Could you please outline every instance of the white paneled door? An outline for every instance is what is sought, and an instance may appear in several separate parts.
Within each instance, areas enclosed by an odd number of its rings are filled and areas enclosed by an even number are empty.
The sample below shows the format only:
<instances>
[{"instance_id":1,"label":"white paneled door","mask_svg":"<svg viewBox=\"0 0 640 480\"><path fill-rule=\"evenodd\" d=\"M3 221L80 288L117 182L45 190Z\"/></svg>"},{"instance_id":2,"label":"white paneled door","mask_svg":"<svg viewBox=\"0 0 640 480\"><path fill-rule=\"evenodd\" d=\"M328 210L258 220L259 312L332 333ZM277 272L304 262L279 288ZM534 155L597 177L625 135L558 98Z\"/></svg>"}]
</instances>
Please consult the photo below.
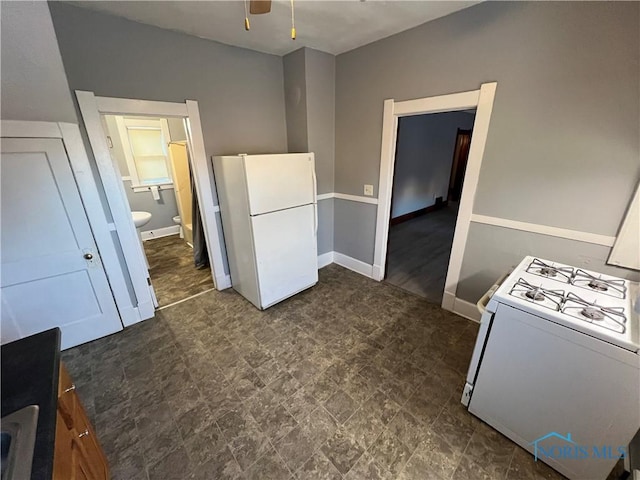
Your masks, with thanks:
<instances>
[{"instance_id":1,"label":"white paneled door","mask_svg":"<svg viewBox=\"0 0 640 480\"><path fill-rule=\"evenodd\" d=\"M2 138L0 166L1 188L0 192L1 218L0 244L1 264L1 339L3 343L55 327L60 327L62 332L62 349L68 348L110 334L123 329L99 254L97 249L63 143L60 139Z\"/></svg>"}]
</instances>

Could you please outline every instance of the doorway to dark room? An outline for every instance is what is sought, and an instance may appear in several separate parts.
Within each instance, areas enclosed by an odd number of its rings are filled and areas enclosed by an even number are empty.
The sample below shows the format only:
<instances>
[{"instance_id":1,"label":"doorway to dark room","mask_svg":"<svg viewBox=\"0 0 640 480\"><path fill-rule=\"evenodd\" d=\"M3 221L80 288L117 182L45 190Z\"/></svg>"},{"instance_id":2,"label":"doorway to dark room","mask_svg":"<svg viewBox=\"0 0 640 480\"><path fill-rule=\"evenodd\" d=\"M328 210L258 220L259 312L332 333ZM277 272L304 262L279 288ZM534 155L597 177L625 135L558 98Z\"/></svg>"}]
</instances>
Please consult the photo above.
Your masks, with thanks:
<instances>
[{"instance_id":1,"label":"doorway to dark room","mask_svg":"<svg viewBox=\"0 0 640 480\"><path fill-rule=\"evenodd\" d=\"M475 115L475 110L417 115L398 118L398 125L387 253L386 282L419 295L434 303L440 304L442 300L468 155Z\"/></svg>"}]
</instances>

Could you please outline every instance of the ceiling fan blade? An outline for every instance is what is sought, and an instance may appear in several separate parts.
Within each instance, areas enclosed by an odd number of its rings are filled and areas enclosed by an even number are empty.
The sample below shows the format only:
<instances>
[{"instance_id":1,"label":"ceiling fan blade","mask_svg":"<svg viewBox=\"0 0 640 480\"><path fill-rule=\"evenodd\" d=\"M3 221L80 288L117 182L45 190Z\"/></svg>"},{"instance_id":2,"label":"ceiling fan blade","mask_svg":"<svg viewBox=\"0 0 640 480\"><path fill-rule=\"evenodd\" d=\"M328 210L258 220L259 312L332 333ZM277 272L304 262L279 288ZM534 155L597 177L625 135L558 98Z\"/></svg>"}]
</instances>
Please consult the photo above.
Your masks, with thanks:
<instances>
[{"instance_id":1,"label":"ceiling fan blade","mask_svg":"<svg viewBox=\"0 0 640 480\"><path fill-rule=\"evenodd\" d=\"M263 14L271 12L271 0L250 0L250 14Z\"/></svg>"}]
</instances>

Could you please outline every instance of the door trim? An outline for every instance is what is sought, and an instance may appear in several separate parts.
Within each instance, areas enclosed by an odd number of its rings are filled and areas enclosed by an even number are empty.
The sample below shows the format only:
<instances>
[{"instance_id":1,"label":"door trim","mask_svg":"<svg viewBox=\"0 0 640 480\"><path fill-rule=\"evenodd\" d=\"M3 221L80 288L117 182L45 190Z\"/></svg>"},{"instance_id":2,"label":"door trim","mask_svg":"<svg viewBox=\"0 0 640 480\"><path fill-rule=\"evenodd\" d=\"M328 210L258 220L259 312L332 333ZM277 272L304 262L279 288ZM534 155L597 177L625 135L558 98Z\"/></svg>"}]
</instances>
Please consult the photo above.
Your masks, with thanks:
<instances>
[{"instance_id":1,"label":"door trim","mask_svg":"<svg viewBox=\"0 0 640 480\"><path fill-rule=\"evenodd\" d=\"M111 235L109 225L98 192L81 136L78 125L69 123L18 121L1 120L1 131L2 137L22 138L48 138L61 139L66 150L79 192L107 277L122 323L126 326L141 320L137 310L131 302L127 287L124 273L121 268Z\"/></svg>"},{"instance_id":2,"label":"door trim","mask_svg":"<svg viewBox=\"0 0 640 480\"><path fill-rule=\"evenodd\" d=\"M378 204L375 239L373 277L380 282L385 276L387 249L397 134L398 118L404 116L465 110L476 107L476 114L466 170L445 285L442 307L450 311L454 308L455 296L471 221L473 206L497 86L496 82L484 84L477 90L396 102L393 98L384 100Z\"/></svg>"},{"instance_id":3,"label":"door trim","mask_svg":"<svg viewBox=\"0 0 640 480\"><path fill-rule=\"evenodd\" d=\"M154 315L155 308L148 282L148 272L141 245L131 216L129 207L117 167L111 158L100 116L104 114L121 115L137 115L181 118L186 120L189 145L194 177L197 186L196 193L200 206L214 285L219 290L230 287L228 276L224 274L224 265L220 238L216 223L214 201L213 178L212 167L206 156L198 106L196 101L190 100L180 103L94 96L93 91L78 91L75 92L91 146L95 156L100 176L112 214L116 231L121 241L122 248L139 304L141 319L149 318Z\"/></svg>"}]
</instances>

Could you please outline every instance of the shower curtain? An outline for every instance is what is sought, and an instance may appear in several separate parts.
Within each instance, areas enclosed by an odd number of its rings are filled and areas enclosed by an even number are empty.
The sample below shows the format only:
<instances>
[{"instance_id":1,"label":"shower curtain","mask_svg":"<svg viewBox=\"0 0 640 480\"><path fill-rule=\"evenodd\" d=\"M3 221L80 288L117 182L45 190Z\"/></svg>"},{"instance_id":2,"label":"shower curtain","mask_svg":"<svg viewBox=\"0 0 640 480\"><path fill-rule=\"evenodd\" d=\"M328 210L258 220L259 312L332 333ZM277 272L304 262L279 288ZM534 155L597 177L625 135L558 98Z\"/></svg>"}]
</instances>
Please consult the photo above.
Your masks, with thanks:
<instances>
[{"instance_id":1,"label":"shower curtain","mask_svg":"<svg viewBox=\"0 0 640 480\"><path fill-rule=\"evenodd\" d=\"M187 150L187 155L189 158L189 171L191 184L192 200L192 223L193 245L194 264L196 269L203 269L209 267L209 260L203 225L200 212L197 195L195 182L191 167L191 161L188 149Z\"/></svg>"}]
</instances>

